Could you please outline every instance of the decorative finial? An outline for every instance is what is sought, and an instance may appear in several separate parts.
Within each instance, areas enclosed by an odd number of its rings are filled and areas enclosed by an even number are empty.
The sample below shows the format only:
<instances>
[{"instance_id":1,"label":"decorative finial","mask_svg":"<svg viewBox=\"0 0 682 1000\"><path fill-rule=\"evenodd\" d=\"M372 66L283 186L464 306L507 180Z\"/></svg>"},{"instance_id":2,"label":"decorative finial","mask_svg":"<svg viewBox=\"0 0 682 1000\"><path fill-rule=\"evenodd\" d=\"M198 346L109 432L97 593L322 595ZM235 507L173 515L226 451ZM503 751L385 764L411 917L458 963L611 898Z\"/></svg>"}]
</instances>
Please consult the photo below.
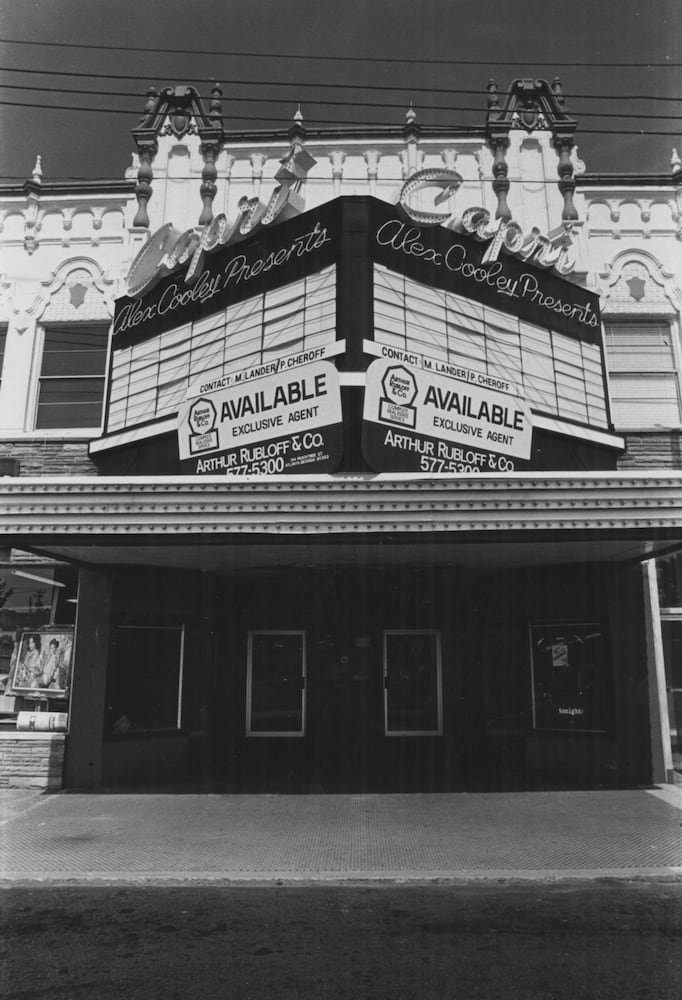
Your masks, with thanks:
<instances>
[{"instance_id":1,"label":"decorative finial","mask_svg":"<svg viewBox=\"0 0 682 1000\"><path fill-rule=\"evenodd\" d=\"M209 107L209 112L210 116L213 120L217 120L218 124L219 124L222 118L222 108L221 99L223 95L223 91L221 85L217 82L213 84L211 91L211 101Z\"/></svg>"},{"instance_id":2,"label":"decorative finial","mask_svg":"<svg viewBox=\"0 0 682 1000\"><path fill-rule=\"evenodd\" d=\"M562 109L565 104L565 98L563 94L561 81L559 77L555 77L551 84L551 88L558 104Z\"/></svg>"},{"instance_id":3,"label":"decorative finial","mask_svg":"<svg viewBox=\"0 0 682 1000\"><path fill-rule=\"evenodd\" d=\"M410 100L410 105L408 110L405 115L406 123L409 125L413 124L416 120L417 116L413 106L413 102Z\"/></svg>"},{"instance_id":4,"label":"decorative finial","mask_svg":"<svg viewBox=\"0 0 682 1000\"><path fill-rule=\"evenodd\" d=\"M303 116L301 111L300 102L297 106L297 109L293 117L294 122L299 123L299 124L303 122Z\"/></svg>"},{"instance_id":5,"label":"decorative finial","mask_svg":"<svg viewBox=\"0 0 682 1000\"><path fill-rule=\"evenodd\" d=\"M498 87L494 78L490 78L487 86L488 96L487 101L489 111L499 110L499 102Z\"/></svg>"},{"instance_id":6,"label":"decorative finial","mask_svg":"<svg viewBox=\"0 0 682 1000\"><path fill-rule=\"evenodd\" d=\"M682 167L682 161L675 147L672 151L671 164L673 174L677 173Z\"/></svg>"},{"instance_id":7,"label":"decorative finial","mask_svg":"<svg viewBox=\"0 0 682 1000\"><path fill-rule=\"evenodd\" d=\"M150 87L147 92L147 98L144 109L144 113L148 114L152 112L154 108L155 100L157 96L157 92L154 87Z\"/></svg>"},{"instance_id":8,"label":"decorative finial","mask_svg":"<svg viewBox=\"0 0 682 1000\"><path fill-rule=\"evenodd\" d=\"M42 170L42 164L41 155L37 155L35 163L32 174L32 179L36 184L40 184L42 180L43 171Z\"/></svg>"}]
</instances>

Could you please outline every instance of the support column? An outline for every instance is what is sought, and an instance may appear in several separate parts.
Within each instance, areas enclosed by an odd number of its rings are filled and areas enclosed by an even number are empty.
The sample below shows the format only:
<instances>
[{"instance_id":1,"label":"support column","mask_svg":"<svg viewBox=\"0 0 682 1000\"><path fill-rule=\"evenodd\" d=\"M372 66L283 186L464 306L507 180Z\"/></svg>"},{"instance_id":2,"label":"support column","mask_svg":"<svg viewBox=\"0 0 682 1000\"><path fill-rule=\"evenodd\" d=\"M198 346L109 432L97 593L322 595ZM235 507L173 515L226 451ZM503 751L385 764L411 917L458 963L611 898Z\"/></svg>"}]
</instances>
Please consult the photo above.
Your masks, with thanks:
<instances>
[{"instance_id":1,"label":"support column","mask_svg":"<svg viewBox=\"0 0 682 1000\"><path fill-rule=\"evenodd\" d=\"M103 753L103 736L107 665L111 611L111 578L108 572L82 568L79 573L78 606L74 642L72 688L64 777L64 787L92 789L101 785Z\"/></svg>"},{"instance_id":2,"label":"support column","mask_svg":"<svg viewBox=\"0 0 682 1000\"><path fill-rule=\"evenodd\" d=\"M497 205L495 218L507 222L511 221L512 214L507 202L507 198L510 186L510 182L508 178L508 165L506 159L506 152L510 144L508 134L495 134L490 139L490 145L494 155L492 186L497 198Z\"/></svg>"},{"instance_id":3,"label":"support column","mask_svg":"<svg viewBox=\"0 0 682 1000\"><path fill-rule=\"evenodd\" d=\"M673 782L673 764L666 687L664 655L662 640L658 586L655 559L644 563L642 567L644 586L647 650L647 662L649 685L650 727L653 777L654 782L669 783Z\"/></svg>"}]
</instances>

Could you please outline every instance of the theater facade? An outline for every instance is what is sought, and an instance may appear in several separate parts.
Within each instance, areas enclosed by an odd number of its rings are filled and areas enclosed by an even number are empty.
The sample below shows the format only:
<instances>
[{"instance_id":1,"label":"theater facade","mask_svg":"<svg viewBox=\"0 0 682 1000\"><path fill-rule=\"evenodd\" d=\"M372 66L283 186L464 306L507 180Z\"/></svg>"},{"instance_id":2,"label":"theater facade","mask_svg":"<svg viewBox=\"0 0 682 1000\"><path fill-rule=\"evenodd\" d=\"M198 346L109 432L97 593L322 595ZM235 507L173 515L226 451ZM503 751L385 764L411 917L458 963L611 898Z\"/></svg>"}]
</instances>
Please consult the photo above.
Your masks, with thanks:
<instances>
[{"instance_id":1,"label":"theater facade","mask_svg":"<svg viewBox=\"0 0 682 1000\"><path fill-rule=\"evenodd\" d=\"M0 478L6 543L52 569L59 609L12 650L11 678L24 728L62 731L64 787L302 792L433 791L623 787L667 780L670 764L656 559L670 560L682 544L682 480L673 470L622 469L628 438L615 424L601 296L586 276L571 159L572 125L546 84L535 95L542 118L519 124L517 105L491 102L486 140L493 153L490 196L476 204L455 156L433 167L416 157L414 120L400 138L409 156L390 201L376 189L303 200L304 185L316 162L301 123L291 130L272 183L231 211L214 211L217 169L203 138L202 220L188 227L146 216L153 203L142 128L133 235L110 325L101 429L87 441L92 474ZM511 215L505 154L513 128L549 133L558 158L557 219L545 228ZM157 139L170 111L149 111ZM41 649L40 667L30 674L36 635Z\"/></svg>"}]
</instances>

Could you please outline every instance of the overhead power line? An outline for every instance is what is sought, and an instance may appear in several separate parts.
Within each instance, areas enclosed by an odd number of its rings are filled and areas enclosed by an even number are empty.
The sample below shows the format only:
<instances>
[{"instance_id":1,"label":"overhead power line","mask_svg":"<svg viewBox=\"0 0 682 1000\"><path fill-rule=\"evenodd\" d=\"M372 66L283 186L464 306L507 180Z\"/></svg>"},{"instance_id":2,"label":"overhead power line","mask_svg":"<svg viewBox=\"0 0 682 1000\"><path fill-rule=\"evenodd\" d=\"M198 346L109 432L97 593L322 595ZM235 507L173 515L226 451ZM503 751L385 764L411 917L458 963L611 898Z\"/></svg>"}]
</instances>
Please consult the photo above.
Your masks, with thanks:
<instances>
[{"instance_id":1,"label":"overhead power line","mask_svg":"<svg viewBox=\"0 0 682 1000\"><path fill-rule=\"evenodd\" d=\"M447 87L436 87L388 85L353 83L332 83L325 81L295 81L228 79L220 77L220 86L277 87L296 88L306 90L312 89L316 91L322 89L402 92L407 95L407 101L412 95L424 93L463 94L481 96L487 96L487 88L470 89ZM142 85L144 80L150 79L144 74L95 73L79 71L35 69L0 66L0 72L8 72L26 75L41 75L49 78L66 76L79 78L136 81ZM606 100L611 101L648 100L681 103L682 98L662 95L638 94L581 94L563 90L564 100ZM194 84L213 84L217 82L216 77L206 78L194 77ZM231 100L229 93L223 98L227 101ZM499 93L500 100L504 98L504 92ZM155 81L154 87L164 86ZM184 80L179 86L187 85ZM140 99L145 96L141 92Z\"/></svg>"},{"instance_id":2,"label":"overhead power line","mask_svg":"<svg viewBox=\"0 0 682 1000\"><path fill-rule=\"evenodd\" d=\"M30 102L19 102L0 100L0 106L11 107L20 107L43 111L59 111L125 115L131 118L140 118L139 113L128 109L105 107L91 107L50 104L38 104ZM680 132L643 129L580 128L580 134L667 136L671 138L680 138ZM334 119L308 118L308 124L313 123L317 126L346 127L379 127L383 125L393 127L397 126L395 122L370 122L365 119L341 121ZM283 128L288 122L283 122L278 126L272 125L277 119L273 116L239 115L228 114L221 116L224 121L267 122L270 126ZM454 131L468 133L477 128L482 130L483 124L479 125L448 126Z\"/></svg>"},{"instance_id":3,"label":"overhead power line","mask_svg":"<svg viewBox=\"0 0 682 1000\"><path fill-rule=\"evenodd\" d=\"M85 90L78 88L57 88L32 85L10 84L0 83L0 89L44 92L56 95L73 94L83 97L103 96L108 97L139 99L139 94L131 92L124 92L97 90ZM361 107L387 109L398 112L405 111L405 105L386 102L366 101L329 100L316 98L306 102L310 106L341 107ZM582 111L578 117L641 119L655 119L679 121L681 116L674 114L640 113L628 112L592 112ZM471 112L484 114L486 110L483 106L451 106L420 103L416 111L435 111L448 113ZM294 103L290 98L254 97L230 97L226 103L250 103L285 104L290 106ZM211 95L199 95L206 105L211 100ZM140 114L139 109L133 109L132 114Z\"/></svg>"},{"instance_id":4,"label":"overhead power line","mask_svg":"<svg viewBox=\"0 0 682 1000\"><path fill-rule=\"evenodd\" d=\"M142 46L93 44L81 43L27 40L0 38L0 43L20 45L93 51L117 51L165 54L255 59L311 60L346 63L350 62L394 64L461 66L479 66L483 65L502 66L539 66L547 68L555 67L598 68L679 68L682 63L669 61L659 62L593 62L561 61L541 62L533 60L495 60L485 64L481 59L467 60L449 59L384 57L348 55L344 56L317 55L309 53L294 54L288 53L247 52L216 50L204 50Z\"/></svg>"},{"instance_id":5,"label":"overhead power line","mask_svg":"<svg viewBox=\"0 0 682 1000\"><path fill-rule=\"evenodd\" d=\"M44 176L42 183L49 191L50 185L71 182L118 183L127 181L125 177L108 175L49 175ZM351 174L344 170L342 177L343 183L368 183L368 174ZM20 175L8 175L0 176L0 183L15 182L22 184L29 179L30 171ZM558 174L554 179L532 179L533 186L544 186L555 189L561 180ZM474 186L478 189L481 180L487 182L494 180L494 174L486 174L479 180L470 178L462 181L462 188ZM193 174L173 174L172 181L201 182L201 174L198 172ZM377 184L382 185L400 187L404 182L401 178L391 177L378 177ZM228 178L219 173L216 183L229 180L230 183L252 183L252 177ZM528 178L517 175L509 174L507 179L514 185L527 182ZM329 177L317 177L311 174L307 177L307 182L319 180L324 183L329 182ZM263 183L275 183L274 177L263 177ZM670 177L664 170L654 172L657 176ZM133 186L136 182L136 176L127 178L128 182ZM157 183L167 175L154 174ZM273 163L279 162L276 155L271 158ZM575 179L579 180L585 174L577 174ZM136 169L128 167L133 170L137 173ZM127 152L135 152L131 149Z\"/></svg>"}]
</instances>

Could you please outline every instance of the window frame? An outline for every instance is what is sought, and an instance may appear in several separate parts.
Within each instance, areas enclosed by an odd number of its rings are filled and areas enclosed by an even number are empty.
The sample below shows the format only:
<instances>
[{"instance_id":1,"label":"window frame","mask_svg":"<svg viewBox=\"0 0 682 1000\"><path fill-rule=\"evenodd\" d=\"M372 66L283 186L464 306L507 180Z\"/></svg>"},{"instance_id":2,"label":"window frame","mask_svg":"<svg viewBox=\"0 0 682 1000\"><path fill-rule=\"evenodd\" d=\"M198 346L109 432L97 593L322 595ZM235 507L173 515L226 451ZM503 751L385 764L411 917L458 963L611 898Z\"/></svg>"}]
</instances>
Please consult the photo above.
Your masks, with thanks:
<instances>
[{"instance_id":1,"label":"window frame","mask_svg":"<svg viewBox=\"0 0 682 1000\"><path fill-rule=\"evenodd\" d=\"M108 394L108 386L111 351L111 323L104 320L84 320L76 322L46 322L39 325L35 349L34 375L31 381L31 390L28 402L28 432L43 437L78 437L98 435L102 430ZM102 389L99 418L97 424L85 424L76 426L38 427L41 390L44 381L60 382L67 379L101 379ZM50 330L81 330L96 328L102 329L105 341L104 350L104 361L101 375L61 375L57 376L43 375L47 335Z\"/></svg>"},{"instance_id":2,"label":"window frame","mask_svg":"<svg viewBox=\"0 0 682 1000\"><path fill-rule=\"evenodd\" d=\"M602 317L604 333L604 354L608 384L611 419L616 432L623 434L642 432L663 432L682 429L682 346L680 342L680 329L675 317L668 315L620 313L613 313ZM677 393L677 403L678 417L677 422L663 423L623 423L618 420L618 409L622 404L617 401L615 388L619 377L636 377L638 372L621 369L614 370L612 364L613 356L609 344L609 328L623 328L648 325L659 327L667 327L670 337L672 364L669 369L653 369L642 374L653 379L674 376Z\"/></svg>"},{"instance_id":3,"label":"window frame","mask_svg":"<svg viewBox=\"0 0 682 1000\"><path fill-rule=\"evenodd\" d=\"M399 628L383 630L382 639L382 661L383 683L384 713L384 736L388 738L399 737L443 736L442 651L441 629L415 629ZM437 728L425 730L421 729L389 729L388 680L388 637L393 636L413 636L415 635L427 635L435 637L436 668Z\"/></svg>"},{"instance_id":4,"label":"window frame","mask_svg":"<svg viewBox=\"0 0 682 1000\"><path fill-rule=\"evenodd\" d=\"M306 737L307 713L307 638L306 631L302 629L254 629L247 632L247 667L245 732L247 738L292 738L298 739ZM253 730L252 725L253 691L253 643L254 637L263 635L278 636L300 636L302 640L301 646L301 730Z\"/></svg>"}]
</instances>

